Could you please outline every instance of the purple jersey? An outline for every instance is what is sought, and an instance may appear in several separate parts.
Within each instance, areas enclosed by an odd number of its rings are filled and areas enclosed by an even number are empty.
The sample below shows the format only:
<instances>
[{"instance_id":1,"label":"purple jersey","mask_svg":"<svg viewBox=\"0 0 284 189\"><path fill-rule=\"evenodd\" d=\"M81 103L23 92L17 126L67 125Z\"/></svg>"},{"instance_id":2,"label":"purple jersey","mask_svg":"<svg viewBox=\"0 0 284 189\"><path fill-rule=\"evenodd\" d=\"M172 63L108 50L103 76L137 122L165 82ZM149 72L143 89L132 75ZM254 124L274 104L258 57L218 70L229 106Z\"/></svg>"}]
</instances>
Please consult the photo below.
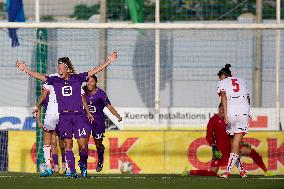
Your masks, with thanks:
<instances>
[{"instance_id":1,"label":"purple jersey","mask_svg":"<svg viewBox=\"0 0 284 189\"><path fill-rule=\"evenodd\" d=\"M97 88L95 93L93 94L92 94L88 92L85 93L85 98L88 105L90 111L94 117L94 123L91 125L95 125L97 127L101 127L105 128L105 121L104 114L103 110L106 106L111 104L108 98L108 97L104 91L98 88Z\"/></svg>"},{"instance_id":2,"label":"purple jersey","mask_svg":"<svg viewBox=\"0 0 284 189\"><path fill-rule=\"evenodd\" d=\"M87 72L83 72L85 73L73 74L71 75L68 80L64 80L59 77L55 76L48 76L47 78L47 82L48 84L53 86L55 91L58 104L58 109L59 113L65 111L82 111L83 109L83 105L81 97L81 86L83 82L86 82L88 74Z\"/></svg>"}]
</instances>

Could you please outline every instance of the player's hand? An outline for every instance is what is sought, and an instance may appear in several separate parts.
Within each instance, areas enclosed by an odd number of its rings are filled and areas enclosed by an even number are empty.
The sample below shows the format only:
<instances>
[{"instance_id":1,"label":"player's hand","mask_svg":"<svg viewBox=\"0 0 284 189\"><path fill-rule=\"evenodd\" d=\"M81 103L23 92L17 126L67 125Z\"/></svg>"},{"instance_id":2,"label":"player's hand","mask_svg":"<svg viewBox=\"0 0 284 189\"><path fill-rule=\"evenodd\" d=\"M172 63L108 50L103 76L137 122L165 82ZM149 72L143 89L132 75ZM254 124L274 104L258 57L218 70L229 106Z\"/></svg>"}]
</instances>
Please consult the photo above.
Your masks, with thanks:
<instances>
[{"instance_id":1,"label":"player's hand","mask_svg":"<svg viewBox=\"0 0 284 189\"><path fill-rule=\"evenodd\" d=\"M108 57L107 61L108 63L112 63L113 61L117 59L118 55L117 52L112 52L112 54Z\"/></svg>"},{"instance_id":2,"label":"player's hand","mask_svg":"<svg viewBox=\"0 0 284 189\"><path fill-rule=\"evenodd\" d=\"M42 128L43 128L42 122L41 124L40 121L37 125L39 126L37 127L41 129Z\"/></svg>"},{"instance_id":3,"label":"player's hand","mask_svg":"<svg viewBox=\"0 0 284 189\"><path fill-rule=\"evenodd\" d=\"M16 63L16 67L17 67L22 71L26 71L26 65L24 61L20 62L22 61L17 60Z\"/></svg>"},{"instance_id":4,"label":"player's hand","mask_svg":"<svg viewBox=\"0 0 284 189\"><path fill-rule=\"evenodd\" d=\"M91 124L93 123L94 119L93 115L91 114L87 114L88 119Z\"/></svg>"},{"instance_id":5,"label":"player's hand","mask_svg":"<svg viewBox=\"0 0 284 189\"><path fill-rule=\"evenodd\" d=\"M36 113L38 112L38 107L35 106L32 111L33 118L34 117L36 117Z\"/></svg>"},{"instance_id":6,"label":"player's hand","mask_svg":"<svg viewBox=\"0 0 284 189\"><path fill-rule=\"evenodd\" d=\"M118 122L121 122L122 121L122 117L120 115L118 118Z\"/></svg>"},{"instance_id":7,"label":"player's hand","mask_svg":"<svg viewBox=\"0 0 284 189\"><path fill-rule=\"evenodd\" d=\"M225 114L224 119L225 124L228 124L229 123L228 118L227 114L226 116Z\"/></svg>"},{"instance_id":8,"label":"player's hand","mask_svg":"<svg viewBox=\"0 0 284 189\"><path fill-rule=\"evenodd\" d=\"M219 160L222 158L222 152L220 151L219 150L216 145L212 145L212 151L214 159Z\"/></svg>"}]
</instances>

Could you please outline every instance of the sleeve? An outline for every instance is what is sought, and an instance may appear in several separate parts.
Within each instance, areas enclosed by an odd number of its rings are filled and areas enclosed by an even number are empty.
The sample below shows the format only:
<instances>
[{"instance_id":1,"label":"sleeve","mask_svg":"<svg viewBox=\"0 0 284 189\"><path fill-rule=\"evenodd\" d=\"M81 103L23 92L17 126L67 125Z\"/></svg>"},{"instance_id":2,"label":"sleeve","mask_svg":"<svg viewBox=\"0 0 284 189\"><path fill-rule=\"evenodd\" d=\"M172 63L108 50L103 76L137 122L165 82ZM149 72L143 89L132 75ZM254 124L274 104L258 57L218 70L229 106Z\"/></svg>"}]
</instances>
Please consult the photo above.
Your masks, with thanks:
<instances>
[{"instance_id":1,"label":"sleeve","mask_svg":"<svg viewBox=\"0 0 284 189\"><path fill-rule=\"evenodd\" d=\"M206 139L209 145L212 146L210 145L217 143L215 142L214 131L214 125L213 116L209 121L207 125Z\"/></svg>"},{"instance_id":2,"label":"sleeve","mask_svg":"<svg viewBox=\"0 0 284 189\"><path fill-rule=\"evenodd\" d=\"M102 101L104 105L104 106L111 105L111 103L107 95L105 94L107 93L103 93L102 100Z\"/></svg>"},{"instance_id":3,"label":"sleeve","mask_svg":"<svg viewBox=\"0 0 284 189\"><path fill-rule=\"evenodd\" d=\"M224 81L222 80L223 81L219 81L217 91L217 93L220 97L220 93L222 92L226 92L225 85L224 86Z\"/></svg>"},{"instance_id":4,"label":"sleeve","mask_svg":"<svg viewBox=\"0 0 284 189\"><path fill-rule=\"evenodd\" d=\"M83 88L81 88L81 96L84 96L85 94L85 90L84 92Z\"/></svg>"},{"instance_id":5,"label":"sleeve","mask_svg":"<svg viewBox=\"0 0 284 189\"><path fill-rule=\"evenodd\" d=\"M50 85L49 85L45 82L42 87L44 91L45 90L49 92L50 90Z\"/></svg>"},{"instance_id":6,"label":"sleeve","mask_svg":"<svg viewBox=\"0 0 284 189\"><path fill-rule=\"evenodd\" d=\"M78 76L80 79L80 80L82 83L87 81L88 77L88 72L82 72L84 73L79 73Z\"/></svg>"},{"instance_id":7,"label":"sleeve","mask_svg":"<svg viewBox=\"0 0 284 189\"><path fill-rule=\"evenodd\" d=\"M55 78L58 78L55 76L46 76L46 80L47 78L46 83L48 85L53 85Z\"/></svg>"}]
</instances>

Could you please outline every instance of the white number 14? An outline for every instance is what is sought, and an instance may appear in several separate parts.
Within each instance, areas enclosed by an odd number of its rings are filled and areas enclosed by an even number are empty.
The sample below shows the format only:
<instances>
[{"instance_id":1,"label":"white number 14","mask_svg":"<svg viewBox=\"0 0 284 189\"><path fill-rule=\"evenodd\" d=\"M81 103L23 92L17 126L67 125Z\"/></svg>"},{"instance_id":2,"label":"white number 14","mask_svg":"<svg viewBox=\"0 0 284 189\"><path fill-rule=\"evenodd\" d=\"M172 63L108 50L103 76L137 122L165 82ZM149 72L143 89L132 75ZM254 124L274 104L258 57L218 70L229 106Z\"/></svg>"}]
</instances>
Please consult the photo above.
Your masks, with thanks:
<instances>
[{"instance_id":1,"label":"white number 14","mask_svg":"<svg viewBox=\"0 0 284 189\"><path fill-rule=\"evenodd\" d=\"M81 137L82 136L86 136L86 132L84 128L83 128L81 132L81 129L78 129L79 136Z\"/></svg>"}]
</instances>

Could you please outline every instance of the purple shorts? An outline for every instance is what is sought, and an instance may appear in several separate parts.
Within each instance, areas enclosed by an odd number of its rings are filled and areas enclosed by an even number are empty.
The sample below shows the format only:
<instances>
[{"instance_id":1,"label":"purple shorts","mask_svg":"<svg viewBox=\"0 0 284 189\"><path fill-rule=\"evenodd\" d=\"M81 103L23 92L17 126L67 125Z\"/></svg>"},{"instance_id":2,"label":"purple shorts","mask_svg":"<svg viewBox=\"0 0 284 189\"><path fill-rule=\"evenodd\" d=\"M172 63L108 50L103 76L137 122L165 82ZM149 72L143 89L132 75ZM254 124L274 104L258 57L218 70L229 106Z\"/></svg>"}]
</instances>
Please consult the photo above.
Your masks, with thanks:
<instances>
[{"instance_id":1,"label":"purple shorts","mask_svg":"<svg viewBox=\"0 0 284 189\"><path fill-rule=\"evenodd\" d=\"M105 124L102 124L100 123L95 122L90 125L91 127L91 131L93 138L98 140L103 139L105 131Z\"/></svg>"},{"instance_id":2,"label":"purple shorts","mask_svg":"<svg viewBox=\"0 0 284 189\"><path fill-rule=\"evenodd\" d=\"M59 135L60 138L64 139L69 138L67 139L72 139L74 133L74 138L77 139L82 138L86 138L88 137L90 132L90 129L87 118L83 113L80 112L74 113L67 112L69 113L61 113L59 117L58 127Z\"/></svg>"}]
</instances>

